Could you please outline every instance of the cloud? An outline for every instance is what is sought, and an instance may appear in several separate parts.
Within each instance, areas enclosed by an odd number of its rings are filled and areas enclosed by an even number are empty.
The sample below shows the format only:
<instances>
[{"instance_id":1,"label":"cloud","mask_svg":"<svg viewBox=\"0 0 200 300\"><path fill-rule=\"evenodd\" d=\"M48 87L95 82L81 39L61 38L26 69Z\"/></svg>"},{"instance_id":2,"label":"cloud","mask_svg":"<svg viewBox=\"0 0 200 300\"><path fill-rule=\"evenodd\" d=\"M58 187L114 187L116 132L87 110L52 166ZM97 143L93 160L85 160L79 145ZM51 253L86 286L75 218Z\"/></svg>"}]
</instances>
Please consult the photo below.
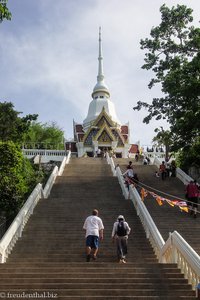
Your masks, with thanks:
<instances>
[{"instance_id":1,"label":"cloud","mask_svg":"<svg viewBox=\"0 0 200 300\"><path fill-rule=\"evenodd\" d=\"M139 43L140 39L149 36L150 28L160 23L160 16L159 9L164 1L154 0L154 6L150 1L114 0L61 0L57 1L49 0L42 1L16 0L8 3L13 16L11 23L6 21L1 24L0 38L2 42L0 48L0 100L8 100L14 103L16 109L28 113L38 113L40 122L54 121L65 130L67 139L72 136L72 119L81 123L86 118L93 88L96 83L98 60L98 27L102 25L102 31L105 80L111 93L111 99L115 105L117 114L122 123L130 122L132 142L140 140L142 144L149 144L154 134L153 128L161 126L159 122L152 122L148 126L142 123L146 111L136 112L132 109L138 100L149 101L160 93L159 89L149 90L147 86L151 77L151 73L141 69L145 53L140 48ZM178 2L195 8L196 16L200 6L197 0L185 1ZM176 5L177 1L165 1L168 6Z\"/></svg>"}]
</instances>

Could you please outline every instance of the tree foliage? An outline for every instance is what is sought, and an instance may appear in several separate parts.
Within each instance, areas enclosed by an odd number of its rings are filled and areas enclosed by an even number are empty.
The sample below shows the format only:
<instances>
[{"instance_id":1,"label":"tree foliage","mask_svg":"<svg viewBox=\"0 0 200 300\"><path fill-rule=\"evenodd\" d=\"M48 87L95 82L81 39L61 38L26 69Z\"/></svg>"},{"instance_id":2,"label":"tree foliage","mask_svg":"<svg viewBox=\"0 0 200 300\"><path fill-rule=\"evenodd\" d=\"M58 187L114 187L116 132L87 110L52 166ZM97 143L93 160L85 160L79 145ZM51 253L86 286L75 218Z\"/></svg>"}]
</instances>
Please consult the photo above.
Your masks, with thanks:
<instances>
[{"instance_id":1,"label":"tree foliage","mask_svg":"<svg viewBox=\"0 0 200 300\"><path fill-rule=\"evenodd\" d=\"M60 149L64 149L64 142L63 144L64 138L64 133L62 129L54 122L41 124L41 123L36 122L32 122L32 123L29 128L29 129L24 138L24 143L26 147L30 148Z\"/></svg>"},{"instance_id":2,"label":"tree foliage","mask_svg":"<svg viewBox=\"0 0 200 300\"><path fill-rule=\"evenodd\" d=\"M14 109L14 105L10 102L0 102L0 141L12 141L16 143L20 142L20 144L23 140L24 135L28 130L30 126L32 121L37 119L37 115L35 114L31 115L31 114L27 115L24 117L20 117L18 116L22 113L15 110Z\"/></svg>"},{"instance_id":3,"label":"tree foliage","mask_svg":"<svg viewBox=\"0 0 200 300\"><path fill-rule=\"evenodd\" d=\"M192 166L197 168L198 170L200 167L200 139L198 139L196 143L195 143L190 147L186 147L180 150L178 157L178 163L181 168L182 169L187 172Z\"/></svg>"},{"instance_id":4,"label":"tree foliage","mask_svg":"<svg viewBox=\"0 0 200 300\"><path fill-rule=\"evenodd\" d=\"M8 8L7 7L7 0L1 0L0 3L0 24L4 19L11 20L12 15Z\"/></svg>"},{"instance_id":5,"label":"tree foliage","mask_svg":"<svg viewBox=\"0 0 200 300\"><path fill-rule=\"evenodd\" d=\"M20 148L12 142L0 142L0 159L1 163L0 170L0 206L1 214L3 211L7 219L8 218L15 215L21 207L23 203L25 196L32 186L32 182L34 178L34 172L32 167L29 161L25 158L24 158Z\"/></svg>"},{"instance_id":6,"label":"tree foliage","mask_svg":"<svg viewBox=\"0 0 200 300\"><path fill-rule=\"evenodd\" d=\"M160 9L161 15L161 22L159 26L152 28L150 33L151 37L141 40L141 49L147 50L145 57L145 63L142 68L148 70L152 70L155 75L151 80L149 84L150 89L157 84L161 85L161 89L164 96L159 98L153 98L151 105L145 102L139 101L133 109L138 110L144 107L148 110L148 115L144 118L143 122L148 124L153 117L157 120L166 119L170 125L170 129L173 133L175 138L173 144L175 149L193 145L196 141L200 133L200 28L196 28L190 24L193 21L192 10L183 5L178 5L169 9L166 5L162 5Z\"/></svg>"},{"instance_id":7,"label":"tree foliage","mask_svg":"<svg viewBox=\"0 0 200 300\"><path fill-rule=\"evenodd\" d=\"M165 155L166 159L169 159L169 155L171 148L172 143L173 145L173 136L172 132L168 130L164 130L162 126L160 128L156 128L155 131L157 133L155 137L154 137L152 141L155 142L160 146L164 145L165 147Z\"/></svg>"}]
</instances>

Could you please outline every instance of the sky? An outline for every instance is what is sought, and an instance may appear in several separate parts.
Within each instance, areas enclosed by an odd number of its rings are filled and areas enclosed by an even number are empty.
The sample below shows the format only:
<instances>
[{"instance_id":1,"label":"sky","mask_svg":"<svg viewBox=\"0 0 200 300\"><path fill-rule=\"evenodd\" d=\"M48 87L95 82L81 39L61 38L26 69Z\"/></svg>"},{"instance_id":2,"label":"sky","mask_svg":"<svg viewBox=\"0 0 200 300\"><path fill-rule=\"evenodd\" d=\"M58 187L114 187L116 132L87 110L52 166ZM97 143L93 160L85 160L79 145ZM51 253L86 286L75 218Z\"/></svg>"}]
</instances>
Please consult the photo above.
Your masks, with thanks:
<instances>
[{"instance_id":1,"label":"sky","mask_svg":"<svg viewBox=\"0 0 200 300\"><path fill-rule=\"evenodd\" d=\"M98 37L99 25L102 29L102 41L105 82L109 89L118 117L122 124L129 122L130 130L130 140L133 144L139 141L141 145L150 145L155 134L154 129L160 126L167 128L167 124L162 121L152 121L147 125L143 123L143 119L147 114L146 110L138 111L132 110L139 100L150 103L153 98L161 95L159 88L148 89L148 84L152 76L152 72L140 69L144 62L145 51L140 49L140 40L149 37L151 28L160 24L161 16L159 9L164 3L170 8L179 4L183 4L193 9L194 25L199 27L200 13L200 0L164 1L154 0L35 0L8 0L8 7L12 14L12 20L0 23L0 102L8 101L13 103L15 110L22 112L21 116L29 114L39 114L38 120L41 124L55 122L64 131L66 140L73 137L73 120L80 125L87 116L89 104L92 100L91 94L97 81L98 63Z\"/></svg>"}]
</instances>

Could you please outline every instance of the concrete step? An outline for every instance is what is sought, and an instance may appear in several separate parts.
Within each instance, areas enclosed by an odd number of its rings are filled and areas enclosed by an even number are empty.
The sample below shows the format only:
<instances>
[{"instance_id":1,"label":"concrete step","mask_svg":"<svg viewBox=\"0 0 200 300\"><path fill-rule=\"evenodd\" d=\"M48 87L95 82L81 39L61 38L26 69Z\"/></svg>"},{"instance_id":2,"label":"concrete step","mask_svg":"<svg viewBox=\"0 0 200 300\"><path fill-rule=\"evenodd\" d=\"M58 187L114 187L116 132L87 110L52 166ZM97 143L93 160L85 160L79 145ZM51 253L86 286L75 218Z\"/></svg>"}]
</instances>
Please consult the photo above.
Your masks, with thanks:
<instances>
[{"instance_id":1,"label":"concrete step","mask_svg":"<svg viewBox=\"0 0 200 300\"><path fill-rule=\"evenodd\" d=\"M63 176L57 178L49 198L40 201L26 226L22 236L13 250L6 264L0 265L0 289L3 293L35 293L49 292L55 295L57 299L159 299L193 299L195 294L175 264L159 264L145 233L131 201L125 201L116 178L112 177L111 171L105 160L87 159L74 159L66 166ZM100 244L99 257L96 261L85 262L85 237L82 228L84 220L91 212L93 208L98 208L105 226L105 240ZM119 214L123 214L132 229L128 242L127 264L119 264L116 260L116 247L111 242L111 233L113 224ZM42 298L34 294L34 300ZM25 297L16 297L21 300ZM8 299L8 294L4 297Z\"/></svg>"}]
</instances>

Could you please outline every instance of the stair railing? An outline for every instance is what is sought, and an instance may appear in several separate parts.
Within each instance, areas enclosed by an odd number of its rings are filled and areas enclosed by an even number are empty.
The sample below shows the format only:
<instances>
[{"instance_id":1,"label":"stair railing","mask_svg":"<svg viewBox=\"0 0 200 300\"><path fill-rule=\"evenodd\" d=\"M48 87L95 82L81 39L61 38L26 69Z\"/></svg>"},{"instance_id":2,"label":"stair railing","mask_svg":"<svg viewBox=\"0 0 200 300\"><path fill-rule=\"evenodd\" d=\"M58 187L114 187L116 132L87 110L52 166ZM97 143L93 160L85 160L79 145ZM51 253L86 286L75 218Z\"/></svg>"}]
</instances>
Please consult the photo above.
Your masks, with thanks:
<instances>
[{"instance_id":1,"label":"stair railing","mask_svg":"<svg viewBox=\"0 0 200 300\"><path fill-rule=\"evenodd\" d=\"M22 236L22 232L27 222L39 200L42 198L47 198L50 192L54 182L55 182L56 176L62 175L64 168L63 166L68 163L71 155L71 154L70 150L67 157L63 159L61 166L61 171L56 165L48 180L43 190L42 186L39 182L21 209L8 229L0 241L0 263L5 263L7 258L14 246L17 240Z\"/></svg>"},{"instance_id":2,"label":"stair railing","mask_svg":"<svg viewBox=\"0 0 200 300\"><path fill-rule=\"evenodd\" d=\"M161 235L152 218L142 200L136 188L131 186L129 187L130 191L130 198L134 205L136 210L137 214L139 217L146 233L146 236L149 240L152 246L157 257L158 258L159 258L161 250L164 246L165 242Z\"/></svg>"},{"instance_id":3,"label":"stair railing","mask_svg":"<svg viewBox=\"0 0 200 300\"><path fill-rule=\"evenodd\" d=\"M112 158L110 157L108 152L106 152L106 157L107 163L111 166L111 170L113 174L113 176L116 176L116 170L114 162Z\"/></svg>"},{"instance_id":4,"label":"stair railing","mask_svg":"<svg viewBox=\"0 0 200 300\"><path fill-rule=\"evenodd\" d=\"M158 259L162 263L176 263L181 270L184 275L192 286L194 291L200 281L200 257L194 250L183 238L178 232L169 233L169 239L165 242L160 233L147 209L142 200L136 188L131 186L129 188L129 194L127 198L131 199L136 209L137 215L139 216L144 228L146 235L150 242ZM116 172L119 182L122 177L120 168L116 167ZM123 185L122 192L126 188L123 179ZM122 181L120 185L122 188Z\"/></svg>"},{"instance_id":5,"label":"stair railing","mask_svg":"<svg viewBox=\"0 0 200 300\"><path fill-rule=\"evenodd\" d=\"M31 194L28 198L24 205L19 212L6 232L2 238L0 242L0 263L4 263L6 260L11 251L19 237L21 237L24 227L38 202L43 195L42 186L39 182Z\"/></svg>"},{"instance_id":6,"label":"stair railing","mask_svg":"<svg viewBox=\"0 0 200 300\"><path fill-rule=\"evenodd\" d=\"M116 175L117 177L122 190L122 192L124 196L125 199L128 199L129 197L129 192L125 184L124 183L124 178L122 174L121 169L118 167L116 167Z\"/></svg>"},{"instance_id":7,"label":"stair railing","mask_svg":"<svg viewBox=\"0 0 200 300\"><path fill-rule=\"evenodd\" d=\"M117 166L116 169L116 174L123 193L125 199L130 199L133 203L135 207L138 216L139 216L144 228L145 232L146 232L146 236L149 240L152 246L157 257L158 259L160 255L160 252L165 243L164 240L161 235L153 220L141 199L141 198L136 188L134 188L131 186L129 186L129 192L124 182L124 179L121 170L119 166Z\"/></svg>"},{"instance_id":8,"label":"stair railing","mask_svg":"<svg viewBox=\"0 0 200 300\"><path fill-rule=\"evenodd\" d=\"M69 149L67 156L63 159L59 169L58 176L61 176L62 175L66 164L68 164L71 157L71 152Z\"/></svg>"},{"instance_id":9,"label":"stair railing","mask_svg":"<svg viewBox=\"0 0 200 300\"><path fill-rule=\"evenodd\" d=\"M162 263L176 263L181 270L185 277L192 286L193 289L195 289L200 281L200 257L194 250L182 237L177 231L173 231L175 232L169 234L169 237L165 244L160 253L160 257L159 261Z\"/></svg>"},{"instance_id":10,"label":"stair railing","mask_svg":"<svg viewBox=\"0 0 200 300\"><path fill-rule=\"evenodd\" d=\"M55 166L45 186L43 192L43 198L48 198L49 195L53 185L55 181L57 176L58 176L58 168L59 167Z\"/></svg>"},{"instance_id":11,"label":"stair railing","mask_svg":"<svg viewBox=\"0 0 200 300\"><path fill-rule=\"evenodd\" d=\"M69 151L67 157L64 157L61 164L59 170L57 166L55 166L45 186L43 192L43 196L44 198L48 198L49 195L53 185L55 181L57 176L61 176L64 170L66 164L68 164L71 156L71 151Z\"/></svg>"},{"instance_id":12,"label":"stair railing","mask_svg":"<svg viewBox=\"0 0 200 300\"><path fill-rule=\"evenodd\" d=\"M184 171L177 167L176 170L176 176L186 185L191 181L193 181L193 178L192 178L184 172Z\"/></svg>"}]
</instances>

